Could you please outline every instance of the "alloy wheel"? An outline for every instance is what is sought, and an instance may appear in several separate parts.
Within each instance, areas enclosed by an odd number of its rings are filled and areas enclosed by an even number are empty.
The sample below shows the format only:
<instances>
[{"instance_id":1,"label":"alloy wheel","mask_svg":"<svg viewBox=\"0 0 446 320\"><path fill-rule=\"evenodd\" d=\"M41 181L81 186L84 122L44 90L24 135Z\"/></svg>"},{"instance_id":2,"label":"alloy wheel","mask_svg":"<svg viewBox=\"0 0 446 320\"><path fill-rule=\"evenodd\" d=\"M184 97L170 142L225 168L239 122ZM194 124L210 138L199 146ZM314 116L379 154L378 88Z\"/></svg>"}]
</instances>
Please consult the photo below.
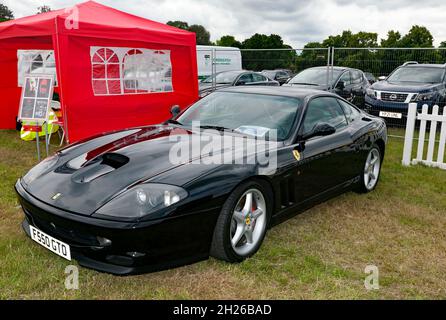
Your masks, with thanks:
<instances>
[{"instance_id":1,"label":"alloy wheel","mask_svg":"<svg viewBox=\"0 0 446 320\"><path fill-rule=\"evenodd\" d=\"M266 226L267 221L266 208L266 202L262 192L257 189L249 189L239 199L233 213L231 222L230 235L231 244L234 251L241 256L246 256L255 250L258 244L262 239Z\"/></svg>"},{"instance_id":2,"label":"alloy wheel","mask_svg":"<svg viewBox=\"0 0 446 320\"><path fill-rule=\"evenodd\" d=\"M364 173L364 180L365 186L368 190L372 190L376 185L378 181L380 171L381 167L381 160L380 153L378 149L374 148L369 153L365 164Z\"/></svg>"}]
</instances>

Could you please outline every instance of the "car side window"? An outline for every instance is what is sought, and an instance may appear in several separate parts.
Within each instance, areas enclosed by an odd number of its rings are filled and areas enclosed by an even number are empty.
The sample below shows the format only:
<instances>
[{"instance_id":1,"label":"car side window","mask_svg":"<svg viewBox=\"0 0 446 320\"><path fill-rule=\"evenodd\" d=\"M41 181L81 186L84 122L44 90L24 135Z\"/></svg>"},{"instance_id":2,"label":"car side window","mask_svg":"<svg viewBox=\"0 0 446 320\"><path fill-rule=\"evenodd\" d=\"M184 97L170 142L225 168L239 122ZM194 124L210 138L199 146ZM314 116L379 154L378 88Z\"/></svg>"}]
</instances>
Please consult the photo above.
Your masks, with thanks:
<instances>
[{"instance_id":1,"label":"car side window","mask_svg":"<svg viewBox=\"0 0 446 320\"><path fill-rule=\"evenodd\" d=\"M253 82L253 75L249 73L247 74L245 74L241 76L237 82L239 84L243 84L241 83L245 84Z\"/></svg>"},{"instance_id":2,"label":"car side window","mask_svg":"<svg viewBox=\"0 0 446 320\"><path fill-rule=\"evenodd\" d=\"M360 114L360 112L354 107L348 103L342 100L338 99L337 100L339 104L340 104L343 109L347 119L350 124L352 122L359 118Z\"/></svg>"},{"instance_id":3,"label":"car side window","mask_svg":"<svg viewBox=\"0 0 446 320\"><path fill-rule=\"evenodd\" d=\"M304 135L308 133L318 124L323 123L327 123L333 126L338 130L343 128L347 126L347 121L344 112L341 107L338 103L336 98L330 97L320 97L314 99L310 101L307 107L302 129L301 134Z\"/></svg>"},{"instance_id":4,"label":"car side window","mask_svg":"<svg viewBox=\"0 0 446 320\"><path fill-rule=\"evenodd\" d=\"M351 74L350 72L346 72L341 76L340 81L344 82L344 86L350 85L352 83L351 78Z\"/></svg>"},{"instance_id":5,"label":"car side window","mask_svg":"<svg viewBox=\"0 0 446 320\"><path fill-rule=\"evenodd\" d=\"M356 70L352 71L352 83L355 84L361 84L363 80L362 73L359 71Z\"/></svg>"},{"instance_id":6,"label":"car side window","mask_svg":"<svg viewBox=\"0 0 446 320\"><path fill-rule=\"evenodd\" d=\"M252 74L253 80L253 82L263 82L267 81L267 78L262 75L258 74Z\"/></svg>"}]
</instances>

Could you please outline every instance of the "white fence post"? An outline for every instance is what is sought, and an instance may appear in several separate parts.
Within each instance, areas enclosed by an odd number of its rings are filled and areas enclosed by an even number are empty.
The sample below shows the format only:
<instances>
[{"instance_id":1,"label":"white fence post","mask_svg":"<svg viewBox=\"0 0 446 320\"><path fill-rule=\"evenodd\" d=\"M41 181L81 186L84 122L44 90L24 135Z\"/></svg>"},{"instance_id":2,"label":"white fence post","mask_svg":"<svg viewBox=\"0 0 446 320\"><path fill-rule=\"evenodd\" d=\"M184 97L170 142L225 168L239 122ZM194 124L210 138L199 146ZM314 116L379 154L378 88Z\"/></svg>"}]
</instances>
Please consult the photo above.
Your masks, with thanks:
<instances>
[{"instance_id":1,"label":"white fence post","mask_svg":"<svg viewBox=\"0 0 446 320\"><path fill-rule=\"evenodd\" d=\"M428 150L427 159L428 163L433 161L435 145L436 141L436 135L437 125L436 116L438 116L438 109L440 108L436 104L433 108L432 114L434 117L432 121L431 122L429 139Z\"/></svg>"},{"instance_id":2,"label":"white fence post","mask_svg":"<svg viewBox=\"0 0 446 320\"><path fill-rule=\"evenodd\" d=\"M423 160L425 140L426 126L426 120L421 120L419 132L418 149L417 154L416 161L421 161ZM422 108L422 114L428 114L428 105L424 104Z\"/></svg>"},{"instance_id":3,"label":"white fence post","mask_svg":"<svg viewBox=\"0 0 446 320\"><path fill-rule=\"evenodd\" d=\"M417 104L415 103L410 103L409 106L406 126L405 139L404 147L402 164L405 166L409 166L411 164L412 148L413 138L414 134L415 124L417 109Z\"/></svg>"},{"instance_id":4,"label":"white fence post","mask_svg":"<svg viewBox=\"0 0 446 320\"><path fill-rule=\"evenodd\" d=\"M409 108L406 129L405 142L403 154L403 165L408 166L411 164L423 164L428 166L440 168L446 170L446 164L444 161L446 138L446 107L443 108L443 114L439 114L439 106L435 104L432 108L432 113L429 114L428 105L423 105L422 112L417 114L417 104L413 103L408 106ZM418 144L417 155L415 159L411 161L411 157L415 124L418 119L420 122L420 128ZM436 160L434 160L434 156L437 140L437 132L438 122L441 122L441 127L440 138L438 148L438 154ZM424 155L424 146L426 142L425 138L428 120L430 122L427 154L426 159L423 159Z\"/></svg>"},{"instance_id":5,"label":"white fence post","mask_svg":"<svg viewBox=\"0 0 446 320\"><path fill-rule=\"evenodd\" d=\"M442 122L439 145L437 162L440 163L444 163L444 158L446 139L446 107L444 107L443 110L443 118L445 118L445 121Z\"/></svg>"}]
</instances>

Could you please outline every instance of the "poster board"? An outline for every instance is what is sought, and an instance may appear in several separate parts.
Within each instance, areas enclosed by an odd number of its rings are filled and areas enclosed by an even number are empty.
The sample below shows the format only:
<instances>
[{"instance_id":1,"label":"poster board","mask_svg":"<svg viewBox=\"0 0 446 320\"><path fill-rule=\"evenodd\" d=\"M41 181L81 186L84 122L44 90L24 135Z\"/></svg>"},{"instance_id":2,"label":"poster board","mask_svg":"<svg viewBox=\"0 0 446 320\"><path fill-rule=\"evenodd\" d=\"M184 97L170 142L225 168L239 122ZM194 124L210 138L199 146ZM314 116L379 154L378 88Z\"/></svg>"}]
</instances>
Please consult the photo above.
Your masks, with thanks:
<instances>
[{"instance_id":1,"label":"poster board","mask_svg":"<svg viewBox=\"0 0 446 320\"><path fill-rule=\"evenodd\" d=\"M25 75L24 84L22 88L18 119L28 121L34 121L37 123L42 123L47 121L49 113L50 104L53 96L54 86L54 75L48 74L35 74L31 75Z\"/></svg>"}]
</instances>

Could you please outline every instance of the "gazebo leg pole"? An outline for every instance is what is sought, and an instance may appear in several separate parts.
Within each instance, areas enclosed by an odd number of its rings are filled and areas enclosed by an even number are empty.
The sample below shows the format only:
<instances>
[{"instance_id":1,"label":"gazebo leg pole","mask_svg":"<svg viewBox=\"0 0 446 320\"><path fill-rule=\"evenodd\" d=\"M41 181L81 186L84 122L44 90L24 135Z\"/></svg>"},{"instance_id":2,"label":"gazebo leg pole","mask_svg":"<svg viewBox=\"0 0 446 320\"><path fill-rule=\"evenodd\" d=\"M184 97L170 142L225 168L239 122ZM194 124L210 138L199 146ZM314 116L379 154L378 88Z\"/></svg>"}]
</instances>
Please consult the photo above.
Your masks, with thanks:
<instances>
[{"instance_id":1,"label":"gazebo leg pole","mask_svg":"<svg viewBox=\"0 0 446 320\"><path fill-rule=\"evenodd\" d=\"M48 132L48 125L46 121L45 123L45 142L46 150L46 154L47 158L49 154L49 149Z\"/></svg>"},{"instance_id":2,"label":"gazebo leg pole","mask_svg":"<svg viewBox=\"0 0 446 320\"><path fill-rule=\"evenodd\" d=\"M36 138L37 152L38 160L40 163L40 141L38 132L36 132Z\"/></svg>"}]
</instances>

